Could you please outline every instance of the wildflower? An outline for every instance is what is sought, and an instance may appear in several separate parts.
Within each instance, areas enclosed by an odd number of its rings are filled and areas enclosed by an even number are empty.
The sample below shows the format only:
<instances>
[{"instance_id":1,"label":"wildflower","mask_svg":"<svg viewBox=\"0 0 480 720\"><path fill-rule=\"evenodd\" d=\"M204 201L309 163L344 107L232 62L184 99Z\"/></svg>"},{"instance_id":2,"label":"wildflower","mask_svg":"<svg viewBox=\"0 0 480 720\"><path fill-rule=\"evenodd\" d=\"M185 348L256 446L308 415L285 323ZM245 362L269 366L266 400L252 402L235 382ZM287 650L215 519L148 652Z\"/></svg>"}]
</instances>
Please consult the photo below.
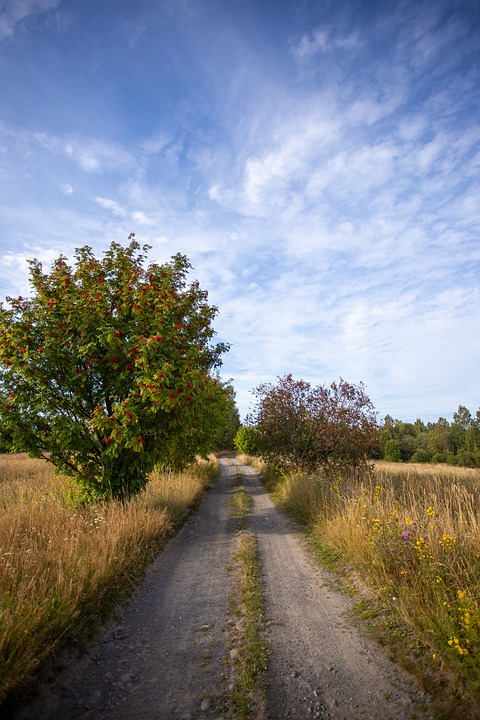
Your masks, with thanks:
<instances>
[{"instance_id":1,"label":"wildflower","mask_svg":"<svg viewBox=\"0 0 480 720\"><path fill-rule=\"evenodd\" d=\"M411 532L409 531L407 531L403 533L401 537L402 540L408 540L409 536L410 538Z\"/></svg>"},{"instance_id":2,"label":"wildflower","mask_svg":"<svg viewBox=\"0 0 480 720\"><path fill-rule=\"evenodd\" d=\"M439 541L439 544L443 547L444 547L446 551L448 551L452 550L456 542L456 538L455 537L445 533L443 533L442 537Z\"/></svg>"},{"instance_id":3,"label":"wildflower","mask_svg":"<svg viewBox=\"0 0 480 720\"><path fill-rule=\"evenodd\" d=\"M448 640L448 644L452 647L461 655L468 655L469 653L468 649L464 648L461 647L460 642L457 637L453 637Z\"/></svg>"},{"instance_id":4,"label":"wildflower","mask_svg":"<svg viewBox=\"0 0 480 720\"><path fill-rule=\"evenodd\" d=\"M426 510L426 515L429 517L434 517L436 513L433 507L429 506Z\"/></svg>"},{"instance_id":5,"label":"wildflower","mask_svg":"<svg viewBox=\"0 0 480 720\"><path fill-rule=\"evenodd\" d=\"M415 544L415 548L419 554L419 558L423 560L425 559L429 559L433 560L434 559L432 555L430 555L429 550L428 544L425 537L417 540Z\"/></svg>"}]
</instances>

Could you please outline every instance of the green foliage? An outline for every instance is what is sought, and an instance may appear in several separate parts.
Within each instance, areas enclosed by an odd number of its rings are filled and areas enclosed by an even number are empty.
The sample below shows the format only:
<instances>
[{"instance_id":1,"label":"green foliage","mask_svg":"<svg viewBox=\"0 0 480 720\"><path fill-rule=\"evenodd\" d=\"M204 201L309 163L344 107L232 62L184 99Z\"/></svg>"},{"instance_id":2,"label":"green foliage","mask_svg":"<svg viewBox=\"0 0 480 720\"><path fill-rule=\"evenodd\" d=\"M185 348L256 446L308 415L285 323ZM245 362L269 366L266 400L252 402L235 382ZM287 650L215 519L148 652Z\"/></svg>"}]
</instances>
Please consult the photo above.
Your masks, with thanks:
<instances>
[{"instance_id":1,"label":"green foliage","mask_svg":"<svg viewBox=\"0 0 480 720\"><path fill-rule=\"evenodd\" d=\"M480 452L477 450L473 452L465 448L461 448L458 452L456 456L456 460L455 464L461 467L472 467L470 468L480 467Z\"/></svg>"},{"instance_id":2,"label":"green foliage","mask_svg":"<svg viewBox=\"0 0 480 720\"><path fill-rule=\"evenodd\" d=\"M219 429L216 441L216 450L235 450L234 440L237 432L240 426L240 420L238 410L235 401L235 392L231 386L227 385L225 387L226 396L225 399L225 407L222 412L221 419L219 423Z\"/></svg>"},{"instance_id":3,"label":"green foliage","mask_svg":"<svg viewBox=\"0 0 480 720\"><path fill-rule=\"evenodd\" d=\"M457 412L453 413L453 422L449 422L444 418L440 417L437 422L424 424L420 419L413 424L395 420L387 414L380 428L380 441L383 458L396 461L390 457L394 442L400 450L400 459L404 461L446 463L454 465L470 467L480 467L480 408L474 417L467 408L460 405Z\"/></svg>"},{"instance_id":4,"label":"green foliage","mask_svg":"<svg viewBox=\"0 0 480 720\"><path fill-rule=\"evenodd\" d=\"M431 461L431 457L427 451L421 448L418 448L414 453L411 458L411 462L416 463L427 463Z\"/></svg>"},{"instance_id":5,"label":"green foliage","mask_svg":"<svg viewBox=\"0 0 480 720\"><path fill-rule=\"evenodd\" d=\"M326 473L334 474L346 468L358 468L378 447L376 415L372 404L365 392L363 384L353 385L341 379L339 383L332 382L330 386L312 386L304 380L295 381L290 374L278 379L277 385L265 384L258 387L254 392L259 400L254 415L260 453L267 461L308 471L321 467Z\"/></svg>"},{"instance_id":6,"label":"green foliage","mask_svg":"<svg viewBox=\"0 0 480 720\"><path fill-rule=\"evenodd\" d=\"M90 247L77 248L75 268L69 267L63 255L54 262L50 273L43 273L40 261L30 261L32 298L7 298L10 309L0 306L0 422L6 433L12 433L15 450L25 450L35 457L43 454L62 472L80 480L86 496L127 498L146 485L147 475L157 463L168 463L177 467L210 450L218 432L219 416L225 407L226 389L213 372L221 363L220 358L227 346L210 342L214 334L211 324L218 310L208 305L206 292L195 281L187 286L188 259L177 253L168 264L143 266L148 246L141 248L132 235L126 249L114 242L101 260L95 258Z\"/></svg>"},{"instance_id":7,"label":"green foliage","mask_svg":"<svg viewBox=\"0 0 480 720\"><path fill-rule=\"evenodd\" d=\"M384 452L383 456L385 460L392 462L401 462L401 457L400 448L398 442L392 438L387 440L384 447Z\"/></svg>"},{"instance_id":8,"label":"green foliage","mask_svg":"<svg viewBox=\"0 0 480 720\"><path fill-rule=\"evenodd\" d=\"M257 431L255 427L251 425L242 425L237 432L234 439L234 446L237 452L253 456L257 455L259 448L258 444L259 440Z\"/></svg>"},{"instance_id":9,"label":"green foliage","mask_svg":"<svg viewBox=\"0 0 480 720\"><path fill-rule=\"evenodd\" d=\"M2 425L0 428L0 453L8 453L11 451L13 439L10 431L8 430Z\"/></svg>"}]
</instances>

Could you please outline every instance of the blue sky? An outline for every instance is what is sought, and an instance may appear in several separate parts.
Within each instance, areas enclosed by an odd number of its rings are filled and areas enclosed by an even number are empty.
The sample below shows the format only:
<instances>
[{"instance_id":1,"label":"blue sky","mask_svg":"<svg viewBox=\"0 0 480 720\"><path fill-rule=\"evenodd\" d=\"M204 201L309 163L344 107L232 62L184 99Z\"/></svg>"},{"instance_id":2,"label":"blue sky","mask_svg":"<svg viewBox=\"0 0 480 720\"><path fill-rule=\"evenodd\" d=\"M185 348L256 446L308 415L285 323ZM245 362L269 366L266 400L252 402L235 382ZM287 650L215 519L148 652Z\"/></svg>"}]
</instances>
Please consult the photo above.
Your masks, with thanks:
<instances>
[{"instance_id":1,"label":"blue sky","mask_svg":"<svg viewBox=\"0 0 480 720\"><path fill-rule=\"evenodd\" d=\"M222 377L232 378L242 419L253 401L252 387L287 373L319 385L340 379L364 383L381 419L387 413L404 420L450 418L460 403L474 412L480 403L480 4L475 0L379 1L331 0L0 0L0 297L28 293L27 259L37 257L47 264L61 253L71 258L75 248L89 243L100 256L112 240L125 243L130 232L151 246L150 260L165 261L178 250L188 256L201 283L220 312L215 324L219 339L233 344L224 361Z\"/></svg>"}]
</instances>

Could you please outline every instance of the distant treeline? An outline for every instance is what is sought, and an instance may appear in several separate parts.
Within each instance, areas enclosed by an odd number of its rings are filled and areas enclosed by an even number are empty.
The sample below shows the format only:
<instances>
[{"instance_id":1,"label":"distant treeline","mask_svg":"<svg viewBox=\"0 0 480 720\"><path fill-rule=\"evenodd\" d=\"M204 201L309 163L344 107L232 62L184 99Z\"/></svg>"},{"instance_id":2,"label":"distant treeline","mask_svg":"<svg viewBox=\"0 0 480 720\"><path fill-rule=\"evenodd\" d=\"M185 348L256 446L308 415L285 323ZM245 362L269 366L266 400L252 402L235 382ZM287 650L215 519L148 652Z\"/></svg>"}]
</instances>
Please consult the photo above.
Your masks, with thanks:
<instances>
[{"instance_id":1,"label":"distant treeline","mask_svg":"<svg viewBox=\"0 0 480 720\"><path fill-rule=\"evenodd\" d=\"M471 413L466 407L460 405L457 412L453 413L453 421L449 422L444 418L440 417L438 421L425 423L418 418L413 424L394 419L390 415L386 415L380 427L380 445L383 459L398 462L423 462L446 463L453 465L468 467L480 467L480 408L473 417Z\"/></svg>"}]
</instances>

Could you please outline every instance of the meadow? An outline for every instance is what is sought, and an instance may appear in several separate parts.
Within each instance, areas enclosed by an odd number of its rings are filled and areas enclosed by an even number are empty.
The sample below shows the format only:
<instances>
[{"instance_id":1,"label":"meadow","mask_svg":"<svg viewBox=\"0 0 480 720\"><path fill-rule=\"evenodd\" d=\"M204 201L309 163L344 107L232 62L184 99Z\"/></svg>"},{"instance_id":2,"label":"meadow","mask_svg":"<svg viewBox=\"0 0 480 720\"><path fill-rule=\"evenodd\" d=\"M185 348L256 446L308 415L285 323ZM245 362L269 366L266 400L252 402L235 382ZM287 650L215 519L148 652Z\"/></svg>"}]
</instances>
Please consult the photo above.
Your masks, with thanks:
<instances>
[{"instance_id":1,"label":"meadow","mask_svg":"<svg viewBox=\"0 0 480 720\"><path fill-rule=\"evenodd\" d=\"M313 546L324 564L348 578L360 597L358 608L364 619L403 665L417 674L427 690L434 695L438 718L478 718L480 696L480 470L439 465L388 463L380 460L361 478L346 475L330 482L319 476L280 472L273 467L261 466L266 484L272 490L277 504L293 514L306 527Z\"/></svg>"},{"instance_id":2,"label":"meadow","mask_svg":"<svg viewBox=\"0 0 480 720\"><path fill-rule=\"evenodd\" d=\"M125 599L138 582L173 530L196 503L218 469L213 455L208 461L200 461L187 473L174 473L154 471L145 490L129 502L114 501L89 507L75 505L75 487L68 478L55 475L53 467L44 460L34 460L22 455L0 455L0 704L10 695L17 693L36 677L45 660L64 643L81 639L101 621L116 604Z\"/></svg>"}]
</instances>

